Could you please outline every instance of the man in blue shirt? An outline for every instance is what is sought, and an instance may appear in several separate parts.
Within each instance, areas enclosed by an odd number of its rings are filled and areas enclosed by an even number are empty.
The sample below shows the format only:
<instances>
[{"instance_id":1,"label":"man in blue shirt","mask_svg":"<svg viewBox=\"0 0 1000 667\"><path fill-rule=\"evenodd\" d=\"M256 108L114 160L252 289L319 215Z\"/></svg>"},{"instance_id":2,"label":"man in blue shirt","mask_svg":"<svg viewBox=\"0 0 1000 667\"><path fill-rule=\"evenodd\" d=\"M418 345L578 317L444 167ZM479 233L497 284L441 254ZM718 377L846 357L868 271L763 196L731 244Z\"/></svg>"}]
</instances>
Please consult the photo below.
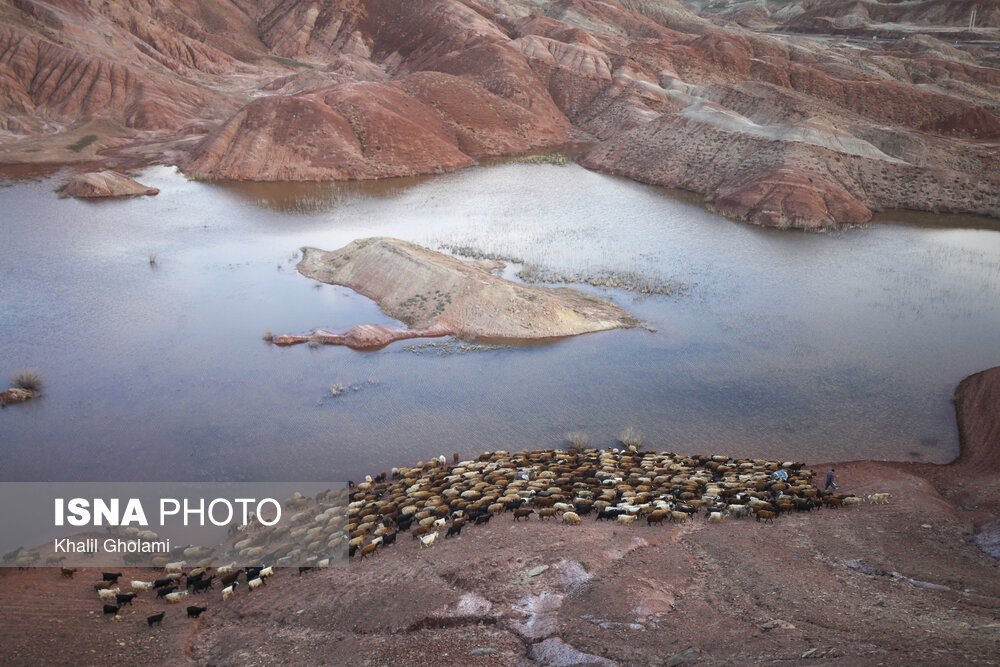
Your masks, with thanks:
<instances>
[{"instance_id":1,"label":"man in blue shirt","mask_svg":"<svg viewBox=\"0 0 1000 667\"><path fill-rule=\"evenodd\" d=\"M833 489L837 489L837 486L834 481L834 476L835 470L831 469L827 474L826 480L826 484L824 490L828 490L832 487Z\"/></svg>"}]
</instances>

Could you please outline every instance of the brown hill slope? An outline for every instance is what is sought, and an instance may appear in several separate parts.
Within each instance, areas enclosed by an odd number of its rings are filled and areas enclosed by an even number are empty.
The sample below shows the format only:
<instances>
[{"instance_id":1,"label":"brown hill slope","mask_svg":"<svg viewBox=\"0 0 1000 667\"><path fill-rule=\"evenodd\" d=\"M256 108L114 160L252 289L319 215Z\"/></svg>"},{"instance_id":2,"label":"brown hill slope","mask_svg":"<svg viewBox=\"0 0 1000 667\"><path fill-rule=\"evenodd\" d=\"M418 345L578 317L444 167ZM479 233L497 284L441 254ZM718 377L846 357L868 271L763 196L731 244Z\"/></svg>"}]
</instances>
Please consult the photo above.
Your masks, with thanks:
<instances>
[{"instance_id":1,"label":"brown hill slope","mask_svg":"<svg viewBox=\"0 0 1000 667\"><path fill-rule=\"evenodd\" d=\"M107 163L176 159L187 172L208 179L293 180L364 179L456 169L484 156L515 154L572 140L602 141L582 159L586 166L641 180L693 189L724 214L761 224L810 228L866 221L874 210L894 207L1000 215L996 200L1000 174L1000 58L992 48L943 40L968 5L953 10L938 2L865 4L809 0L759 8L753 29L727 23L733 12L714 2L688 3L704 12L700 16L671 0L568 0L554 4L521 0L265 0L130 2L4 0L0 2L0 131L6 132L0 163L83 158L70 150L84 123L111 122L112 137L100 136L86 157ZM763 33L762 28L792 29L794 21L837 21L859 15L894 26L888 39L856 43ZM985 3L981 30L989 39L994 4Z\"/></svg>"}]
</instances>

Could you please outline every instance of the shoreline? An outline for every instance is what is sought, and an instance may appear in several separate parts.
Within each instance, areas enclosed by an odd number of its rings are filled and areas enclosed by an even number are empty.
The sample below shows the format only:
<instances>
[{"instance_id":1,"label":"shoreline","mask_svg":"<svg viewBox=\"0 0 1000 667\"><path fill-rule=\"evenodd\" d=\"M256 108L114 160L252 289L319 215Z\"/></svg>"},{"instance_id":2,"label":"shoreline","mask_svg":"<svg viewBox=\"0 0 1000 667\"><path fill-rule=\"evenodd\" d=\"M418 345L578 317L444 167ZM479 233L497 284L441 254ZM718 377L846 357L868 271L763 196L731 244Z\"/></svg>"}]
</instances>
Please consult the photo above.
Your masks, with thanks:
<instances>
[{"instance_id":1,"label":"shoreline","mask_svg":"<svg viewBox=\"0 0 1000 667\"><path fill-rule=\"evenodd\" d=\"M0 162L0 181L21 182L38 180L54 176L65 170L80 174L108 169L126 172L156 167L175 167L184 178L205 184L226 187L253 186L352 186L360 188L402 184L460 172L465 170L534 162L530 158L543 158L536 164L551 164L543 159L552 156L565 156L566 162L608 177L621 179L637 185L653 188L671 198L742 225L785 232L821 233L867 228L889 224L938 229L977 229L1000 231L1000 217L980 213L956 211L941 212L917 208L895 208L873 209L873 214L867 222L836 224L809 228L762 225L717 211L703 193L676 186L661 185L650 180L641 180L616 171L592 168L582 165L579 158L597 143L574 140L558 145L533 149L524 152L479 157L471 164L452 169L396 176L326 180L269 180L205 178L187 174L175 163L152 159L101 159L89 158L77 160L26 162ZM899 219L911 215L919 219L913 222ZM958 219L957 224L948 224L948 219ZM924 220L931 215L935 220Z\"/></svg>"},{"instance_id":2,"label":"shoreline","mask_svg":"<svg viewBox=\"0 0 1000 667\"><path fill-rule=\"evenodd\" d=\"M250 645L257 664L296 663L408 664L476 665L643 664L670 658L676 664L722 665L817 659L834 665L937 664L953 658L973 663L996 655L992 629L1000 606L998 562L969 540L984 516L995 515L1000 497L993 464L983 465L980 457L996 453L998 443L990 439L1000 423L992 402L1000 390L1000 366L964 379L956 390L958 410L968 408L960 427L961 456L947 465L867 461L836 463L841 493L891 492L890 503L790 514L770 524L744 519L711 524L702 519L668 526L615 526L586 517L578 527L547 521L512 522L508 513L423 549L405 533L397 543L346 567L296 574L293 567L278 571L261 593L241 591L223 603L217 590L189 600L209 608L198 620L183 619L183 607L166 605L143 593L117 622L103 618L90 582L101 573L86 568L69 580L50 567L0 571L0 587L7 599L0 616L12 639L0 649L0 661L15 665L72 659L116 642L118 657L148 664L246 664ZM157 570L123 569L123 581L157 576ZM167 611L163 629L146 627L146 615ZM59 638L37 629L59 623Z\"/></svg>"}]
</instances>

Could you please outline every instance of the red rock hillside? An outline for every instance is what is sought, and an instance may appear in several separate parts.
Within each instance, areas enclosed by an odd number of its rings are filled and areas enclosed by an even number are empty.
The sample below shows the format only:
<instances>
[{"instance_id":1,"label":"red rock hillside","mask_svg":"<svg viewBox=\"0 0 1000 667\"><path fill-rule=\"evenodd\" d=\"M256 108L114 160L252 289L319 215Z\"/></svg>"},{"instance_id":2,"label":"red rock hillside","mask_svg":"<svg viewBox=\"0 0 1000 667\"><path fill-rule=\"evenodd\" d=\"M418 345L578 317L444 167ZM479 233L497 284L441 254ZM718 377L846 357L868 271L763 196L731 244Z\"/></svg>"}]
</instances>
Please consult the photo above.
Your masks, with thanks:
<instances>
[{"instance_id":1,"label":"red rock hillside","mask_svg":"<svg viewBox=\"0 0 1000 667\"><path fill-rule=\"evenodd\" d=\"M199 179L310 180L365 179L441 172L467 166L480 157L518 154L575 140L595 144L580 159L584 166L644 182L692 190L723 215L769 226L813 228L866 222L875 211L891 207L1000 216L1000 3L945 3L938 0L878 4L823 0L774 3L658 0L568 0L540 3L524 0L248 0L105 3L97 0L0 0L0 163L95 161L114 167L170 161ZM971 33L967 28L973 7L978 13Z\"/></svg>"}]
</instances>

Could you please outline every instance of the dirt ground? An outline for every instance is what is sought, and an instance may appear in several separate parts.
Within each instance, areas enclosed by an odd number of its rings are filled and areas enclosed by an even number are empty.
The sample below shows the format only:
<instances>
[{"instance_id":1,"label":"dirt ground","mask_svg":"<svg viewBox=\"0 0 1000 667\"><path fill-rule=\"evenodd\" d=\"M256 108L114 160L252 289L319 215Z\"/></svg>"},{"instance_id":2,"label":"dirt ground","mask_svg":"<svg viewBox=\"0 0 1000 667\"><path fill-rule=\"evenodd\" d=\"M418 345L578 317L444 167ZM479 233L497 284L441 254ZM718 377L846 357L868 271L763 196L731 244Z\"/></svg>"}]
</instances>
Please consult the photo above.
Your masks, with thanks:
<instances>
[{"instance_id":1,"label":"dirt ground","mask_svg":"<svg viewBox=\"0 0 1000 667\"><path fill-rule=\"evenodd\" d=\"M819 475L834 464L841 494L890 493L889 502L781 514L773 524L746 519L709 523L700 515L683 524L626 526L585 517L577 527L550 520L515 521L508 512L483 525L467 525L458 536L423 547L407 533L363 561L300 574L293 568L280 570L255 592L242 588L224 602L218 588L171 606L144 592L117 617L106 615L93 587L101 570L85 568L68 580L55 568L0 568L0 665L106 665L109 661L148 665L550 665L735 665L798 662L821 665L1000 664L1000 562L977 545L976 537L1000 535L1000 367L966 378L955 393L962 454L950 465L878 462L812 463ZM159 571L125 569L120 582L155 579ZM188 603L209 606L199 619L186 618ZM162 626L148 627L145 617L166 610Z\"/></svg>"},{"instance_id":2,"label":"dirt ground","mask_svg":"<svg viewBox=\"0 0 1000 667\"><path fill-rule=\"evenodd\" d=\"M52 568L0 571L1 664L9 665L126 663L242 665L299 664L421 665L734 664L807 661L816 664L885 665L996 664L1000 661L1000 563L970 542L975 525L996 508L954 504L927 479L927 467L864 462L836 465L843 493L890 492L890 503L786 515L769 525L747 519L710 525L699 517L689 524L658 527L613 525L588 518L578 527L551 521L514 522L509 513L424 549L404 533L397 544L364 561L299 576L295 570L280 570L263 588L248 594L244 588L224 604L217 590L177 605L166 605L143 593L118 621L106 616L90 585L100 571L81 570L71 581ZM210 609L198 620L185 618L185 606L206 603ZM976 497L996 496L997 480L983 479ZM167 609L162 627L146 627L145 616ZM129 570L121 580L154 578L156 571ZM967 485L971 478L942 475Z\"/></svg>"}]
</instances>

